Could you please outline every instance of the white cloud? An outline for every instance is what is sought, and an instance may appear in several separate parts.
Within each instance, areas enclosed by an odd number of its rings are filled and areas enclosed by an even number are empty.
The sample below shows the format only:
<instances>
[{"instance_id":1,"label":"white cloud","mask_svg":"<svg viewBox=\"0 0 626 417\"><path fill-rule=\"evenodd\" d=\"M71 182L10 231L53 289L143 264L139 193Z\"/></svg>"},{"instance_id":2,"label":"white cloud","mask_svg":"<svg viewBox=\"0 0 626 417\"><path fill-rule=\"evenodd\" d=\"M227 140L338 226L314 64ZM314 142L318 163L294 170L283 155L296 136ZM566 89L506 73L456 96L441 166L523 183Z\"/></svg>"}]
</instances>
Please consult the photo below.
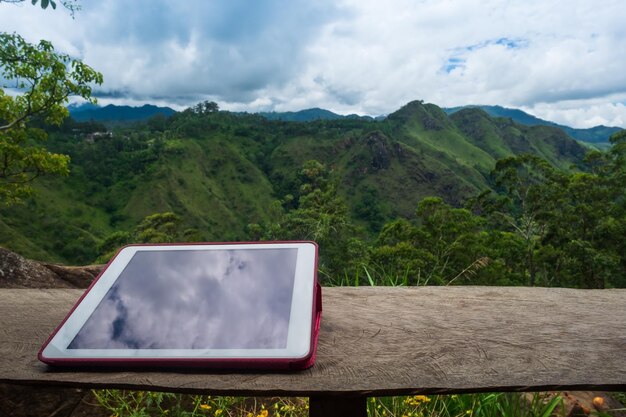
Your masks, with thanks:
<instances>
[{"instance_id":1,"label":"white cloud","mask_svg":"<svg viewBox=\"0 0 626 417\"><path fill-rule=\"evenodd\" d=\"M586 0L567 2L530 0L525 2L412 0L345 0L339 3L327 0L283 2L273 1L252 2L241 0L207 1L104 0L85 3L74 21L64 11L43 11L28 5L18 7L0 4L0 27L23 34L31 40L48 38L60 49L77 55L105 74L105 100L167 102L180 107L206 98L218 101L222 108L237 110L293 110L320 106L340 113L383 114L396 110L410 100L421 99L443 106L474 104L495 104L526 109L538 116L574 126L588 126L599 123L625 126L623 101L626 94L626 46L626 10L620 0L597 2Z\"/></svg>"},{"instance_id":2,"label":"white cloud","mask_svg":"<svg viewBox=\"0 0 626 417\"><path fill-rule=\"evenodd\" d=\"M566 101L548 104L542 103L529 107L522 107L523 110L540 118L553 121L560 124L580 128L588 128L600 125L611 126L626 127L626 95L623 95L619 103L619 98L615 97L615 101L609 102L600 99L596 100L574 101Z\"/></svg>"}]
</instances>

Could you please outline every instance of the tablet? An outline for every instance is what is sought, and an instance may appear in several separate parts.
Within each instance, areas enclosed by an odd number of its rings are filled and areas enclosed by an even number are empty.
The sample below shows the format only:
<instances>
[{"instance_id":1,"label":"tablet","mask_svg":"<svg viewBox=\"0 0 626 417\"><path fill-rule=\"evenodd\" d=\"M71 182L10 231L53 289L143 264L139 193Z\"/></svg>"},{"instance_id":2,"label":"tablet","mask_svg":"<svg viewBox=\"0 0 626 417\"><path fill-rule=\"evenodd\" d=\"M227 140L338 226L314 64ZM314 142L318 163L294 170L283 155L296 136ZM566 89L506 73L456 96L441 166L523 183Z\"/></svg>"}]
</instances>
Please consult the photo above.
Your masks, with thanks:
<instances>
[{"instance_id":1,"label":"tablet","mask_svg":"<svg viewBox=\"0 0 626 417\"><path fill-rule=\"evenodd\" d=\"M232 243L129 245L120 250L49 338L39 352L39 360L51 365L91 365L198 366L210 368L303 369L313 364L321 315L321 290L316 280L318 248L314 242L265 242L261 243Z\"/></svg>"}]
</instances>

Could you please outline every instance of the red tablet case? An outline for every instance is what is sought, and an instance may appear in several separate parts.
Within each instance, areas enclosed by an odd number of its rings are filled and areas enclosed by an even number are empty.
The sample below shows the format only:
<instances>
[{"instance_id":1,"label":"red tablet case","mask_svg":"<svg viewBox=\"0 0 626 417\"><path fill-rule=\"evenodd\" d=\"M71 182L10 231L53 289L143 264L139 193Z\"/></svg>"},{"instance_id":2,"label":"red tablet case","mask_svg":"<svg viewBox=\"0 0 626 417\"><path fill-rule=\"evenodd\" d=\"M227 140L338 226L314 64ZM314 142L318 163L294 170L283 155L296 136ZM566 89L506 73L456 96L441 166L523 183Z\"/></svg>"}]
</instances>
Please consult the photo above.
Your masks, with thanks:
<instances>
[{"instance_id":1,"label":"red tablet case","mask_svg":"<svg viewBox=\"0 0 626 417\"><path fill-rule=\"evenodd\" d=\"M265 242L225 242L191 243L143 244L127 245L131 246L190 245L266 244L291 243L312 243L315 247L314 286L312 306L313 310L311 328L311 344L309 354L302 358L48 358L43 355L43 351L80 303L117 256L121 250L110 260L50 336L39 350L38 359L47 364L55 366L80 366L141 367L150 367L171 368L182 367L216 369L255 369L278 370L300 370L310 368L315 363L318 337L322 313L322 291L317 279L318 255L318 245L311 241L269 241Z\"/></svg>"}]
</instances>

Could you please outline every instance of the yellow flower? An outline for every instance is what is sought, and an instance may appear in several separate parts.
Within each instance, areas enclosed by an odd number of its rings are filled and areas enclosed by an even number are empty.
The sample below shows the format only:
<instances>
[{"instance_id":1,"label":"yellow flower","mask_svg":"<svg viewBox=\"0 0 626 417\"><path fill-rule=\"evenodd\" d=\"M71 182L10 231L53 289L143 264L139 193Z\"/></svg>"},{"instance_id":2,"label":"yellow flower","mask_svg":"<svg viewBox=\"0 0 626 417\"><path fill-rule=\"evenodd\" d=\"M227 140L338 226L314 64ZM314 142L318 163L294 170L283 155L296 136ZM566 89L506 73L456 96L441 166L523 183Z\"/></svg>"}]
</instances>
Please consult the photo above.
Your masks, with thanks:
<instances>
[{"instance_id":1,"label":"yellow flower","mask_svg":"<svg viewBox=\"0 0 626 417\"><path fill-rule=\"evenodd\" d=\"M268 410L264 409L262 409L260 415L259 413L257 417L267 417L268 415Z\"/></svg>"},{"instance_id":2,"label":"yellow flower","mask_svg":"<svg viewBox=\"0 0 626 417\"><path fill-rule=\"evenodd\" d=\"M215 416L218 417L223 413L223 410L221 409L219 409L215 411Z\"/></svg>"},{"instance_id":3,"label":"yellow flower","mask_svg":"<svg viewBox=\"0 0 626 417\"><path fill-rule=\"evenodd\" d=\"M210 410L212 407L210 405L204 404L200 404L200 408L204 410Z\"/></svg>"},{"instance_id":4,"label":"yellow flower","mask_svg":"<svg viewBox=\"0 0 626 417\"><path fill-rule=\"evenodd\" d=\"M602 408L604 406L605 402L604 398L600 396L597 396L593 398L592 402L594 406L598 409Z\"/></svg>"}]
</instances>

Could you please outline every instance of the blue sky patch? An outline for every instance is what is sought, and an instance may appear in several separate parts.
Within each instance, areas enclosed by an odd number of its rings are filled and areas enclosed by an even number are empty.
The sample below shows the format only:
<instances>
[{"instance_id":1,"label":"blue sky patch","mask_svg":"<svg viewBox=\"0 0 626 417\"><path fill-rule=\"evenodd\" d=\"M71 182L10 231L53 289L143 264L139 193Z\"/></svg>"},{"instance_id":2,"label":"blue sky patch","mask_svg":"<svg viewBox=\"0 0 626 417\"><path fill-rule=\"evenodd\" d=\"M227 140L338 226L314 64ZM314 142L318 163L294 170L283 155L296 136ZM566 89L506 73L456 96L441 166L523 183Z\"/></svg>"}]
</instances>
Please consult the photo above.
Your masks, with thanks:
<instances>
[{"instance_id":1,"label":"blue sky patch","mask_svg":"<svg viewBox=\"0 0 626 417\"><path fill-rule=\"evenodd\" d=\"M507 49L519 49L528 46L529 41L527 39L519 38L512 38L502 37L500 38L486 40L478 43L460 47L453 49L451 55L442 66L442 70L448 74L459 68L463 69L467 60L467 55L472 52L482 49L489 46L496 45L505 47Z\"/></svg>"},{"instance_id":2,"label":"blue sky patch","mask_svg":"<svg viewBox=\"0 0 626 417\"><path fill-rule=\"evenodd\" d=\"M491 39L467 46L457 48L457 51L469 51L469 52L477 50L493 45L498 45L506 47L508 49L517 49L522 48L528 46L529 40L521 38L513 39L505 37L495 39Z\"/></svg>"},{"instance_id":3,"label":"blue sky patch","mask_svg":"<svg viewBox=\"0 0 626 417\"><path fill-rule=\"evenodd\" d=\"M447 73L449 73L458 68L464 68L466 60L462 58L454 57L452 57L447 60L443 67L443 70Z\"/></svg>"}]
</instances>

